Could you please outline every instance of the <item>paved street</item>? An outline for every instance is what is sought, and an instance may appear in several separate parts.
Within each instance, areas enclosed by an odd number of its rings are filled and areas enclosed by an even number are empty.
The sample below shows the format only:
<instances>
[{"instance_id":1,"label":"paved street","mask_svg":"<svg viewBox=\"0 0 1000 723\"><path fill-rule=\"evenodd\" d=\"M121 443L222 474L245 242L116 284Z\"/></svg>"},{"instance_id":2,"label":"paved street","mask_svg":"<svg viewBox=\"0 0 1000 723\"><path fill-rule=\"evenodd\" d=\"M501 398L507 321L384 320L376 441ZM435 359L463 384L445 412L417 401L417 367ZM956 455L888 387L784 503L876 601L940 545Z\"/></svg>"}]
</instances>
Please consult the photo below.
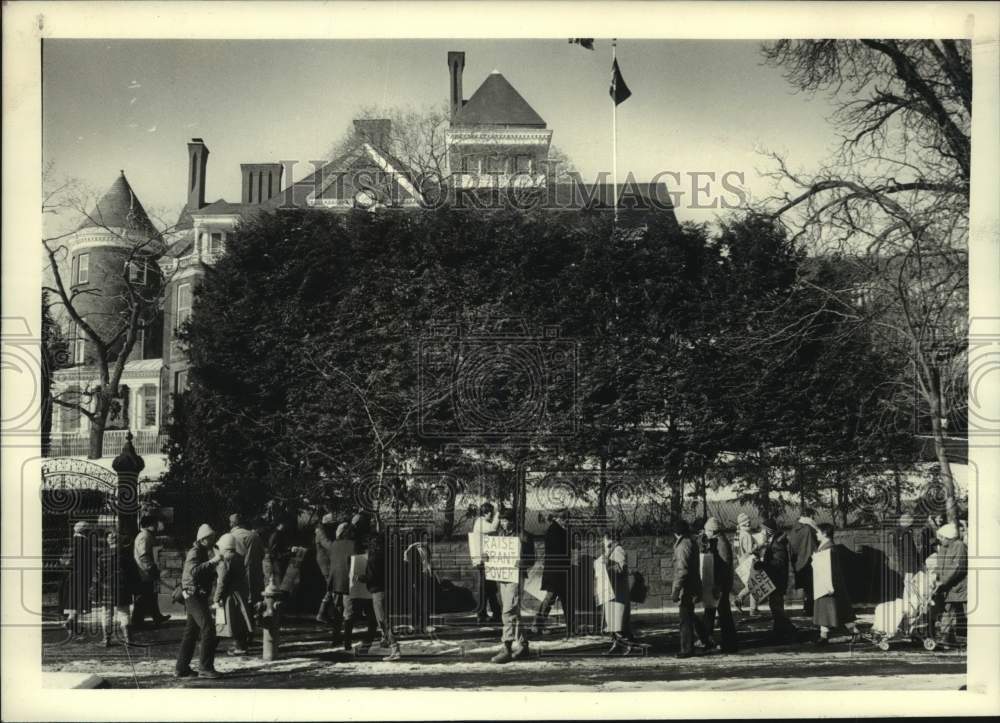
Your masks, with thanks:
<instances>
[{"instance_id":1,"label":"paved street","mask_svg":"<svg viewBox=\"0 0 1000 723\"><path fill-rule=\"evenodd\" d=\"M386 650L374 648L364 657L333 648L323 627L303 618L290 622L283 635L281 659L267 664L261 660L259 643L247 658L235 658L224 654L229 641L222 641L216 667L226 676L214 682L173 678L173 664L183 624L179 618L157 631L143 631L136 637L141 644L126 652L121 646L106 650L99 636L84 642L65 642L63 633L53 627L44 633L43 669L47 671L100 673L113 688L227 687L242 688L378 688L582 690L834 689L956 689L965 683L966 659L963 651L926 651L916 645L900 645L885 653L866 643L851 645L844 636L822 650L810 642L779 646L770 645L765 637L769 621L764 617L739 620L741 652L735 655L712 653L683 661L673 657L677 648L676 617L671 611L635 615L634 622L642 641L650 644L649 654L634 653L626 657L604 655L608 644L599 636L586 636L569 641L554 632L532 642L530 659L500 667L487 662L497 649L498 631L467 626L468 620L452 619L440 624L432 637L401 636L404 660L392 664L380 661Z\"/></svg>"}]
</instances>

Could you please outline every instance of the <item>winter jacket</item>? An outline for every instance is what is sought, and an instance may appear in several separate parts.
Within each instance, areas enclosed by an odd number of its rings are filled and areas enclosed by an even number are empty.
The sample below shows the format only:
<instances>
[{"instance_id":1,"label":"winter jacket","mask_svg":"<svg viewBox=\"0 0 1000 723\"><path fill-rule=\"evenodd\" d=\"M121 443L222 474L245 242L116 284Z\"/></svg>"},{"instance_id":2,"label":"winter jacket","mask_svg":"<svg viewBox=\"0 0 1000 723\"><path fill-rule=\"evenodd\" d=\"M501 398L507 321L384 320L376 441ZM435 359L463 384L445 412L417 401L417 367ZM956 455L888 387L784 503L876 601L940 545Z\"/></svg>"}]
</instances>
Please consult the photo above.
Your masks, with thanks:
<instances>
[{"instance_id":1,"label":"winter jacket","mask_svg":"<svg viewBox=\"0 0 1000 723\"><path fill-rule=\"evenodd\" d=\"M132 551L128 547L120 545L114 548L104 547L97 559L97 592L96 601L105 605L120 606L128 606L132 601L132 595L138 575L136 570Z\"/></svg>"},{"instance_id":2,"label":"winter jacket","mask_svg":"<svg viewBox=\"0 0 1000 723\"><path fill-rule=\"evenodd\" d=\"M331 558L330 554L334 541L335 536L327 525L319 524L315 530L315 547L316 561L324 579L329 580L331 569Z\"/></svg>"},{"instance_id":3,"label":"winter jacket","mask_svg":"<svg viewBox=\"0 0 1000 723\"><path fill-rule=\"evenodd\" d=\"M367 563L364 571L360 579L361 582L365 583L368 589L372 593L377 593L386 591L386 557L384 548L380 545L370 547L367 556Z\"/></svg>"},{"instance_id":4,"label":"winter jacket","mask_svg":"<svg viewBox=\"0 0 1000 723\"><path fill-rule=\"evenodd\" d=\"M811 563L812 554L817 550L818 541L815 531L812 526L799 519L787 535L790 556L792 565L798 577Z\"/></svg>"},{"instance_id":5,"label":"winter jacket","mask_svg":"<svg viewBox=\"0 0 1000 723\"><path fill-rule=\"evenodd\" d=\"M254 603L262 599L262 595L265 585L263 569L264 547L262 540L256 531L241 527L233 527L230 532L236 541L236 551L243 559L246 572L249 595L248 602Z\"/></svg>"},{"instance_id":6,"label":"winter jacket","mask_svg":"<svg viewBox=\"0 0 1000 723\"><path fill-rule=\"evenodd\" d=\"M357 553L357 546L355 540L343 537L334 541L330 547L330 565L329 588L332 593L349 594L350 590L350 567L351 557Z\"/></svg>"},{"instance_id":7,"label":"winter jacket","mask_svg":"<svg viewBox=\"0 0 1000 723\"><path fill-rule=\"evenodd\" d=\"M784 533L778 533L757 548L758 566L763 569L774 584L778 593L784 595L787 590L789 574L789 555L788 542Z\"/></svg>"},{"instance_id":8,"label":"winter jacket","mask_svg":"<svg viewBox=\"0 0 1000 723\"><path fill-rule=\"evenodd\" d=\"M732 591L733 587L735 569L734 564L734 555L732 547L724 534L719 531L713 539L706 538L713 557L714 584L719 591L720 595L727 595Z\"/></svg>"},{"instance_id":9,"label":"winter jacket","mask_svg":"<svg viewBox=\"0 0 1000 723\"><path fill-rule=\"evenodd\" d=\"M958 539L942 541L937 554L938 594L944 595L945 602L967 602L967 578L968 568L966 544Z\"/></svg>"},{"instance_id":10,"label":"winter jacket","mask_svg":"<svg viewBox=\"0 0 1000 723\"><path fill-rule=\"evenodd\" d=\"M904 573L915 573L921 570L923 563L930 551L926 540L927 535L920 535L926 528L920 530L912 528L904 528L896 527L890 534L891 539L899 572ZM922 551L926 549L926 554Z\"/></svg>"},{"instance_id":11,"label":"winter jacket","mask_svg":"<svg viewBox=\"0 0 1000 723\"><path fill-rule=\"evenodd\" d=\"M203 597L210 597L215 580L215 563L210 560L209 550L196 542L188 551L183 565L181 583L183 591L189 595L195 595Z\"/></svg>"},{"instance_id":12,"label":"winter jacket","mask_svg":"<svg viewBox=\"0 0 1000 723\"><path fill-rule=\"evenodd\" d=\"M222 559L218 565L216 573L217 579L215 594L216 603L220 603L233 594L239 594L245 602L249 594L244 560L239 553L234 553L231 557Z\"/></svg>"},{"instance_id":13,"label":"winter jacket","mask_svg":"<svg viewBox=\"0 0 1000 723\"><path fill-rule=\"evenodd\" d=\"M700 577L700 553L697 545L690 537L684 536L676 539L673 550L674 562L674 571L671 597L676 602L681 600L682 594L686 594L692 598L699 599L702 593L702 585Z\"/></svg>"},{"instance_id":14,"label":"winter jacket","mask_svg":"<svg viewBox=\"0 0 1000 723\"><path fill-rule=\"evenodd\" d=\"M134 558L138 571L139 578L143 583L159 579L159 572L154 557L154 536L149 530L141 529L135 539L133 547Z\"/></svg>"},{"instance_id":15,"label":"winter jacket","mask_svg":"<svg viewBox=\"0 0 1000 723\"><path fill-rule=\"evenodd\" d=\"M570 565L569 548L569 535L565 527L553 521L546 530L544 541L544 552L541 589L547 591L557 591L566 589L568 569Z\"/></svg>"}]
</instances>

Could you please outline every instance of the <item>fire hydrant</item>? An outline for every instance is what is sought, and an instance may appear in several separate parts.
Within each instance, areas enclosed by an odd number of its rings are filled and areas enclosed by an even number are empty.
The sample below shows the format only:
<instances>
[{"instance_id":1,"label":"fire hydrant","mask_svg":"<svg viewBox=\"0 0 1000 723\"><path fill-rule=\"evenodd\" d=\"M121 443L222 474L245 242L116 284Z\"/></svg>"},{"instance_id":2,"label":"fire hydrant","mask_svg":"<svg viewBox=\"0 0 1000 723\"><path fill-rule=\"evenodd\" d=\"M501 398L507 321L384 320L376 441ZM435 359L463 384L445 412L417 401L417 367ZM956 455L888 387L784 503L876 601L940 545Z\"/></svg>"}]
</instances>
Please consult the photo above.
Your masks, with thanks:
<instances>
[{"instance_id":1,"label":"fire hydrant","mask_svg":"<svg viewBox=\"0 0 1000 723\"><path fill-rule=\"evenodd\" d=\"M262 654L263 660L268 661L276 659L278 651L282 609L287 593L270 583L263 593L264 603L264 609L261 620L263 630L262 637Z\"/></svg>"}]
</instances>

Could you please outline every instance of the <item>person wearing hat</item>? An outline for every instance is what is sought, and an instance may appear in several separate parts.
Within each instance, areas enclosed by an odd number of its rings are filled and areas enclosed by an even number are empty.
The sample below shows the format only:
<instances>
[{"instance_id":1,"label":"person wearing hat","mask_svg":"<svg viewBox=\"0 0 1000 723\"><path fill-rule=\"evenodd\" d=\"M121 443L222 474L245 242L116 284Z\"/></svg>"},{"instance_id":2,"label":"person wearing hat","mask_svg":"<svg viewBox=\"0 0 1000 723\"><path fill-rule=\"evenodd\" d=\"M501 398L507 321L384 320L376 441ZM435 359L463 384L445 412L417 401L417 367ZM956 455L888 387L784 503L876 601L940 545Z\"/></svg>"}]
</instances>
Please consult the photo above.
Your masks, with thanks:
<instances>
[{"instance_id":1,"label":"person wearing hat","mask_svg":"<svg viewBox=\"0 0 1000 723\"><path fill-rule=\"evenodd\" d=\"M170 619L170 615L163 614L159 609L157 587L160 577L160 571L156 563L154 554L155 534L158 527L158 520L154 515L144 514L139 521L139 531L133 543L133 554L138 576L131 621L132 628L142 627L147 617L151 618L154 625L159 626Z\"/></svg>"},{"instance_id":2,"label":"person wearing hat","mask_svg":"<svg viewBox=\"0 0 1000 723\"><path fill-rule=\"evenodd\" d=\"M483 560L481 556L476 562L480 584L479 588L480 592L477 614L477 621L481 624L488 622L500 623L502 610L499 599L499 590L496 581L486 579ZM498 512L492 503L486 501L480 506L479 515L473 523L471 534L479 538L480 549L482 549L482 537L496 533L499 526Z\"/></svg>"},{"instance_id":3,"label":"person wearing hat","mask_svg":"<svg viewBox=\"0 0 1000 723\"><path fill-rule=\"evenodd\" d=\"M569 534L565 522L566 510L560 510L549 516L549 525L545 533L541 588L546 593L537 613L533 631L535 635L541 635L543 626L554 603L557 599L562 606L567 629L567 637L574 631L574 605L567 592L571 589L569 578L571 573L570 544Z\"/></svg>"},{"instance_id":4,"label":"person wearing hat","mask_svg":"<svg viewBox=\"0 0 1000 723\"><path fill-rule=\"evenodd\" d=\"M253 625L246 604L248 593L247 576L242 556L238 552L235 538L230 532L219 537L216 547L221 560L217 567L217 580L215 590L215 608L223 610L225 622L221 630L217 627L217 632L220 636L233 638L235 644L228 652L232 655L242 655L247 653L253 630Z\"/></svg>"},{"instance_id":5,"label":"person wearing hat","mask_svg":"<svg viewBox=\"0 0 1000 723\"><path fill-rule=\"evenodd\" d=\"M314 539L316 561L324 580L324 594L318 611L316 615L316 621L323 624L332 623L329 614L333 604L333 594L330 588L331 572L331 552L336 536L335 519L333 513L326 513L315 528Z\"/></svg>"},{"instance_id":6,"label":"person wearing hat","mask_svg":"<svg viewBox=\"0 0 1000 723\"><path fill-rule=\"evenodd\" d=\"M764 541L757 547L755 568L764 571L775 586L775 590L769 595L767 600L772 616L772 628L775 639L780 640L793 634L796 630L784 610L784 599L787 589L789 574L789 552L787 538L774 519L768 518L763 521L762 526Z\"/></svg>"},{"instance_id":7,"label":"person wearing hat","mask_svg":"<svg viewBox=\"0 0 1000 723\"><path fill-rule=\"evenodd\" d=\"M948 642L954 643L957 635L966 636L966 615L968 564L968 553L966 544L960 538L957 524L947 523L939 527L937 531L939 546L937 553L937 586L935 590L935 597L943 606L944 610L937 628L937 635Z\"/></svg>"},{"instance_id":8,"label":"person wearing hat","mask_svg":"<svg viewBox=\"0 0 1000 723\"><path fill-rule=\"evenodd\" d=\"M744 512L740 512L737 517L737 526L733 549L735 563L738 567L739 562L755 554L758 543L752 531L749 516ZM749 613L755 616L757 612L758 602L750 592L749 587L743 585L734 597L738 609L742 612L742 600L748 600L750 604Z\"/></svg>"},{"instance_id":9,"label":"person wearing hat","mask_svg":"<svg viewBox=\"0 0 1000 723\"><path fill-rule=\"evenodd\" d=\"M187 618L175 670L176 677L196 676L211 679L221 677L214 667L215 650L217 643L215 618L210 608L211 595L216 576L216 567L222 560L221 556L213 551L217 533L207 524L202 524L198 529L195 542L186 554L182 572L181 586ZM200 665L197 673L191 669L190 663L194 653L196 641L200 641Z\"/></svg>"},{"instance_id":10,"label":"person wearing hat","mask_svg":"<svg viewBox=\"0 0 1000 723\"><path fill-rule=\"evenodd\" d=\"M233 537L236 545L236 551L243 559L246 572L248 596L246 601L252 611L263 604L263 591L265 587L265 579L263 569L264 546L259 534L253 529L248 521L240 513L234 513L229 516L230 533Z\"/></svg>"},{"instance_id":11,"label":"person wearing hat","mask_svg":"<svg viewBox=\"0 0 1000 723\"><path fill-rule=\"evenodd\" d=\"M494 663L501 664L526 658L529 653L529 645L525 627L520 624L521 598L525 573L534 564L535 558L534 544L532 538L524 532L515 533L514 510L506 509L500 515L499 527L495 535L502 536L518 536L520 541L520 553L518 559L512 563L516 569L515 581L499 581L499 588L502 611L501 616L502 622L501 649L490 661Z\"/></svg>"},{"instance_id":12,"label":"person wearing hat","mask_svg":"<svg viewBox=\"0 0 1000 723\"><path fill-rule=\"evenodd\" d=\"M63 560L68 566L68 574L64 580L64 613L67 617L64 625L72 637L82 635L82 617L91 610L91 589L95 580L96 557L91 524L84 520L74 523L69 556Z\"/></svg>"},{"instance_id":13,"label":"person wearing hat","mask_svg":"<svg viewBox=\"0 0 1000 723\"><path fill-rule=\"evenodd\" d=\"M721 635L721 651L725 653L734 653L737 649L737 635L730 605L730 595L732 591L734 575L734 557L732 548L717 519L711 516L704 524L703 533L703 544L712 556L713 594L711 602L715 602L714 606L703 600L704 604L704 625L706 637L710 640L717 616Z\"/></svg>"},{"instance_id":14,"label":"person wearing hat","mask_svg":"<svg viewBox=\"0 0 1000 723\"><path fill-rule=\"evenodd\" d=\"M680 622L680 643L677 658L687 658L693 656L696 624L694 606L694 601L702 595L702 583L700 577L700 555L698 547L690 535L690 527L684 519L678 519L673 526L674 541L673 552L674 567L671 591L671 598L678 606Z\"/></svg>"},{"instance_id":15,"label":"person wearing hat","mask_svg":"<svg viewBox=\"0 0 1000 723\"><path fill-rule=\"evenodd\" d=\"M810 508L803 508L799 517L788 533L788 540L791 563L794 570L794 579L795 587L803 591L803 614L808 617L812 615L813 611L812 571L811 564L812 556L818 546L818 540L815 525L815 511Z\"/></svg>"}]
</instances>

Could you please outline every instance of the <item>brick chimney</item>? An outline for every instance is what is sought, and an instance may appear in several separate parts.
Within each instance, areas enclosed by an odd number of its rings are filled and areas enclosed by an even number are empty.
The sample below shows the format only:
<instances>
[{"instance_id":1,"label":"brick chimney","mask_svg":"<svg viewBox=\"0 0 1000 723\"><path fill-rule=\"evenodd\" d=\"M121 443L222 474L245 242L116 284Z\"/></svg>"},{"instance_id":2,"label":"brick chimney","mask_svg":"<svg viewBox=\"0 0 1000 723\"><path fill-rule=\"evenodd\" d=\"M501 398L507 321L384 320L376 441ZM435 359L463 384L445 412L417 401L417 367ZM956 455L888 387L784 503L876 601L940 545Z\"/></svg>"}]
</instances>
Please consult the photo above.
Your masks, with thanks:
<instances>
[{"instance_id":1,"label":"brick chimney","mask_svg":"<svg viewBox=\"0 0 1000 723\"><path fill-rule=\"evenodd\" d=\"M256 205L267 201L279 192L283 170L282 163L258 163L256 164L241 164L242 183L241 200L242 204Z\"/></svg>"},{"instance_id":2,"label":"brick chimney","mask_svg":"<svg viewBox=\"0 0 1000 723\"><path fill-rule=\"evenodd\" d=\"M388 147L390 137L391 119L355 119L353 122L356 134L364 141L372 145L375 149L386 150Z\"/></svg>"},{"instance_id":3,"label":"brick chimney","mask_svg":"<svg viewBox=\"0 0 1000 723\"><path fill-rule=\"evenodd\" d=\"M451 115L452 121L464 105L462 81L465 61L465 53L462 51L449 51L447 56L450 73L450 101Z\"/></svg>"},{"instance_id":4,"label":"brick chimney","mask_svg":"<svg viewBox=\"0 0 1000 723\"><path fill-rule=\"evenodd\" d=\"M202 138L192 138L188 144L189 156L189 169L187 210L197 210L205 206L205 191L207 162L209 151Z\"/></svg>"}]
</instances>

